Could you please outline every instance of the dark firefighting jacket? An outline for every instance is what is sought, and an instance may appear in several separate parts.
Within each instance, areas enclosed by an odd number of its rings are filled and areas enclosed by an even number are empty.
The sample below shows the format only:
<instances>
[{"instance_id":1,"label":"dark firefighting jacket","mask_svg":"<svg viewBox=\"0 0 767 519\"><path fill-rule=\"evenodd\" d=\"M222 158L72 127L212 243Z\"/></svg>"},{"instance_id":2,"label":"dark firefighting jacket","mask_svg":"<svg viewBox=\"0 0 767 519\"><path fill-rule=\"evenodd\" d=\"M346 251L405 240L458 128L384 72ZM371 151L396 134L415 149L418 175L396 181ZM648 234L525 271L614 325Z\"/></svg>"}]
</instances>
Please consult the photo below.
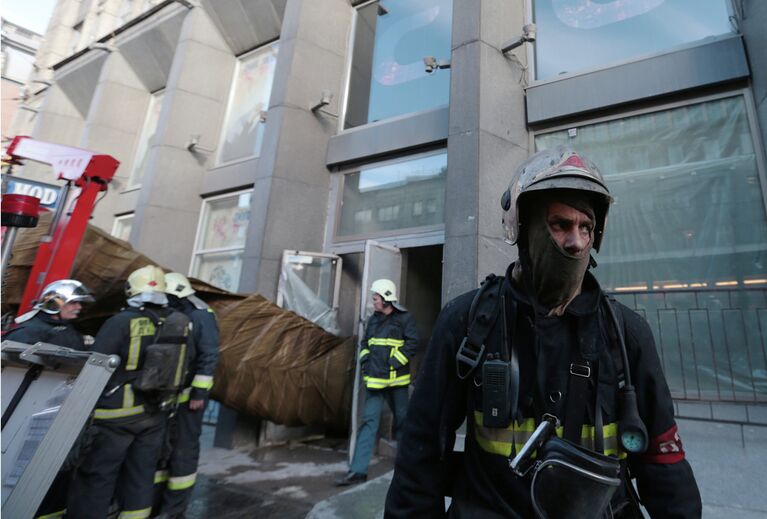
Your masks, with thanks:
<instances>
[{"instance_id":1,"label":"dark firefighting jacket","mask_svg":"<svg viewBox=\"0 0 767 519\"><path fill-rule=\"evenodd\" d=\"M618 371L608 345L610 330L600 302L602 293L595 279L587 273L581 293L569 304L563 317L536 316L526 296L504 280L501 294L514 302L507 306L506 323L513 323L512 348L516 348L519 361L519 417L505 429L482 427L481 395L473 376L463 382L456 376L456 353L467 331L469 308L476 292L470 292L449 302L438 317L410 404L398 450L393 480L387 498L385 518L445 517L444 495L454 496L450 517L534 517L530 494L531 477L517 477L509 467L509 461L530 436L543 411L564 417L570 362L582 355L597 365L591 387L597 384L602 408L605 453L624 459L635 479L643 502L652 517L688 518L701 516L701 503L696 481L684 454L673 415L673 403L663 375L650 328L641 316L619 304L633 383L637 393L639 413L646 426L650 441L648 450L642 455L628 455L620 449L616 438ZM486 341L488 351L500 351L505 319L498 317ZM464 419L468 420L464 455L452 453L456 430ZM582 442L589 446L594 434L593 404L583 425ZM620 488L612 503L626 502L626 488Z\"/></svg>"},{"instance_id":2,"label":"dark firefighting jacket","mask_svg":"<svg viewBox=\"0 0 767 519\"><path fill-rule=\"evenodd\" d=\"M393 312L389 315L379 312L374 313L368 320L364 339L361 344L360 357L364 381L368 389L384 389L390 387L406 386L410 384L411 379L409 362L417 352L418 346L418 340L415 320L410 312L401 310L395 307Z\"/></svg>"},{"instance_id":3,"label":"dark firefighting jacket","mask_svg":"<svg viewBox=\"0 0 767 519\"><path fill-rule=\"evenodd\" d=\"M125 308L104 323L95 338L93 351L107 355L116 354L121 358L121 363L112 375L104 392L97 402L94 412L94 420L118 420L127 422L140 419L147 414L156 413L161 402L158 394L146 394L133 388L133 382L144 365L146 347L154 343L156 334L155 319L166 319L175 309L148 304L140 309L131 307Z\"/></svg>"},{"instance_id":4,"label":"dark firefighting jacket","mask_svg":"<svg viewBox=\"0 0 767 519\"><path fill-rule=\"evenodd\" d=\"M5 339L29 344L33 344L37 342L43 342L47 343L79 350L86 350L82 334L75 329L71 321L65 321L59 320L42 312L40 312L29 320L21 324L16 328L9 331L2 337Z\"/></svg>"},{"instance_id":5,"label":"dark firefighting jacket","mask_svg":"<svg viewBox=\"0 0 767 519\"><path fill-rule=\"evenodd\" d=\"M219 353L219 329L214 311L206 305L201 309L185 298L176 298L170 302L173 308L182 312L188 316L192 325L192 335L195 348L194 362L189 366L188 379L185 384L186 388L179 397L179 404L189 400L201 400L207 398L214 384L214 375L218 361Z\"/></svg>"}]
</instances>

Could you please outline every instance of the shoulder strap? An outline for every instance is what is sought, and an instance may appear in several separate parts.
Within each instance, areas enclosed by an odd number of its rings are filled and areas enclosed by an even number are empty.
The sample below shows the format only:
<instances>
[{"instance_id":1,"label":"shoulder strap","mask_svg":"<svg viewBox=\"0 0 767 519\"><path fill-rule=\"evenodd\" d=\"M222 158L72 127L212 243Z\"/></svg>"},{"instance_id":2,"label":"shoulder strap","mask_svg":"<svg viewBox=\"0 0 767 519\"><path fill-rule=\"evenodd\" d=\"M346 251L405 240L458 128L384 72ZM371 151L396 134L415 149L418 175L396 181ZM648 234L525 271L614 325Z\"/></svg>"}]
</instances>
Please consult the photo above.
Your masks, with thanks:
<instances>
[{"instance_id":1,"label":"shoulder strap","mask_svg":"<svg viewBox=\"0 0 767 519\"><path fill-rule=\"evenodd\" d=\"M475 295L469 310L468 319L469 323L466 334L456 354L456 362L457 376L462 380L467 379L481 362L485 352L485 341L498 316L500 307L500 293L504 278L490 273L486 278Z\"/></svg>"},{"instance_id":2,"label":"shoulder strap","mask_svg":"<svg viewBox=\"0 0 767 519\"><path fill-rule=\"evenodd\" d=\"M620 310L618 301L611 295L605 293L605 298L611 306L619 324L620 332L609 322L605 324L608 330L609 348L611 359L616 372L616 376L619 389L625 385L625 374L623 361L621 355L620 340L616 333L623 333L624 338L626 335L624 317L622 311Z\"/></svg>"}]
</instances>

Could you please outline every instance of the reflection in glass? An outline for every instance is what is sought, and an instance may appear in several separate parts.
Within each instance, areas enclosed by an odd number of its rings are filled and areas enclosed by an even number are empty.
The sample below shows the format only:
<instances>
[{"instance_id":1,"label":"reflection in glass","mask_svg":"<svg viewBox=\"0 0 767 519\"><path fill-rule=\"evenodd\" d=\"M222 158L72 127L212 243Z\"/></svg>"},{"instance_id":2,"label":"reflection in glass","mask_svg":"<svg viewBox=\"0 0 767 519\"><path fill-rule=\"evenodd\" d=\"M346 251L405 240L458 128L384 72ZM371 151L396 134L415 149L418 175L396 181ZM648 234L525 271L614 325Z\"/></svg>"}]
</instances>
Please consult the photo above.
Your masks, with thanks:
<instances>
[{"instance_id":1,"label":"reflection in glass","mask_svg":"<svg viewBox=\"0 0 767 519\"><path fill-rule=\"evenodd\" d=\"M236 69L235 78L224 126L223 141L220 146L219 163L226 163L241 159L259 156L263 137L264 125L261 113L267 111L271 92L278 51L278 43L272 43L239 60Z\"/></svg>"},{"instance_id":2,"label":"reflection in glass","mask_svg":"<svg viewBox=\"0 0 767 519\"><path fill-rule=\"evenodd\" d=\"M423 58L430 56L440 60L450 60L451 50L452 0L388 0L384 2L375 2L358 9L348 101L346 112L345 129L400 115L424 110L448 104L450 75L450 70L438 70L431 74L426 73Z\"/></svg>"},{"instance_id":3,"label":"reflection in glass","mask_svg":"<svg viewBox=\"0 0 767 519\"><path fill-rule=\"evenodd\" d=\"M237 291L242 265L242 258L243 250L235 251L200 254L198 261L198 267L196 277L222 289L234 292Z\"/></svg>"},{"instance_id":4,"label":"reflection in glass","mask_svg":"<svg viewBox=\"0 0 767 519\"><path fill-rule=\"evenodd\" d=\"M149 146L155 137L164 95L164 91L155 93L151 96L144 124L141 133L139 137L137 149L128 183L129 187L136 187L140 186L145 170Z\"/></svg>"},{"instance_id":5,"label":"reflection in glass","mask_svg":"<svg viewBox=\"0 0 767 519\"><path fill-rule=\"evenodd\" d=\"M562 74L581 71L663 51L681 45L732 32L729 20L728 1L723 0L534 0L534 14L537 31L535 67L537 79L547 79Z\"/></svg>"},{"instance_id":6,"label":"reflection in glass","mask_svg":"<svg viewBox=\"0 0 767 519\"><path fill-rule=\"evenodd\" d=\"M197 246L191 274L196 277L226 290L237 291L242 265L242 255L244 250L247 228L249 220L252 192L246 192L208 200L204 203Z\"/></svg>"},{"instance_id":7,"label":"reflection in glass","mask_svg":"<svg viewBox=\"0 0 767 519\"><path fill-rule=\"evenodd\" d=\"M436 225L444 223L444 202L445 176L447 168L445 152L434 155L380 166L367 167L344 176L343 198L340 219L337 230L337 236L371 235L380 232Z\"/></svg>"},{"instance_id":8,"label":"reflection in glass","mask_svg":"<svg viewBox=\"0 0 767 519\"><path fill-rule=\"evenodd\" d=\"M246 193L235 196L223 198L212 201L207 204L203 232L202 248L206 250L237 247L244 247L245 237L250 215L251 193Z\"/></svg>"},{"instance_id":9,"label":"reflection in glass","mask_svg":"<svg viewBox=\"0 0 767 519\"><path fill-rule=\"evenodd\" d=\"M673 395L686 398L737 400L767 399L767 353L764 334L767 319L767 220L749 121L743 97L737 96L536 136L536 145L540 150L568 142L599 165L615 201L610 212L602 250L595 257L600 266L594 271L604 288L621 295L621 300L644 315L650 323Z\"/></svg>"}]
</instances>

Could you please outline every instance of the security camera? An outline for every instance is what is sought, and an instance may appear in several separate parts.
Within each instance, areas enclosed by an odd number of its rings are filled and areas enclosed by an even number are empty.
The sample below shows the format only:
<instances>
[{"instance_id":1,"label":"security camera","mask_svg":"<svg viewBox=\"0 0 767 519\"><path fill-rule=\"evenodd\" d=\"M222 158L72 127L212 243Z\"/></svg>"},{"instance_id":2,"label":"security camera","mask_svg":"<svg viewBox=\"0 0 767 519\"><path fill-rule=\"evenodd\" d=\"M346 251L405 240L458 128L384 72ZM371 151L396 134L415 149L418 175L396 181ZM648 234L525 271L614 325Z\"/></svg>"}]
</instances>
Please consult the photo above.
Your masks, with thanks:
<instances>
[{"instance_id":1,"label":"security camera","mask_svg":"<svg viewBox=\"0 0 767 519\"><path fill-rule=\"evenodd\" d=\"M528 24L523 26L522 31L522 35L518 38L504 44L500 51L504 54L520 46L526 42L534 42L536 39L536 32L537 28L535 24Z\"/></svg>"},{"instance_id":2,"label":"security camera","mask_svg":"<svg viewBox=\"0 0 767 519\"><path fill-rule=\"evenodd\" d=\"M435 70L442 69L447 69L451 68L451 62L443 60L438 60L432 56L423 57L423 61L425 66L425 72L428 74L432 74Z\"/></svg>"}]
</instances>

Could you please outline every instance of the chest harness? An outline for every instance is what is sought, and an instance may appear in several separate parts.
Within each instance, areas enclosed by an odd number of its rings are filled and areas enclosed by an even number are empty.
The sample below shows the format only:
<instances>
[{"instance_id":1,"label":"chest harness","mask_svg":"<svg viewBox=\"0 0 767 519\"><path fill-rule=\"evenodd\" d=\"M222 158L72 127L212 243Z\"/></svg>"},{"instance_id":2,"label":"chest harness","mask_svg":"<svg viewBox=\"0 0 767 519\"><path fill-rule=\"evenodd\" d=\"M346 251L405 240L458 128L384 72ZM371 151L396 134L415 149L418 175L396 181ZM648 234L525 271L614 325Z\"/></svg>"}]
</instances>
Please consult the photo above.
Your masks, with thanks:
<instances>
[{"instance_id":1,"label":"chest harness","mask_svg":"<svg viewBox=\"0 0 767 519\"><path fill-rule=\"evenodd\" d=\"M559 418L551 414L539 414L540 401L535 407L537 428L509 462L511 470L522 478L532 472L531 493L533 507L541 518L600 517L610 506L610 501L620 482L620 463L616 457L604 455L604 431L598 384L594 383L594 429L593 450L581 446L581 434L590 396L589 383L599 363L587 361L581 353L569 367L567 400L563 411L564 425L560 439L555 433L560 424ZM490 274L477 292L470 307L467 332L456 354L457 377L462 380L468 379L481 367L482 403L482 427L506 429L512 421L518 419L520 372L517 350L509 339L514 337L515 320L517 313L514 298L507 300L502 290L504 278ZM621 323L614 310L615 300L601 294L612 327L610 355L617 371L619 414L617 430L618 439L624 451L637 454L644 452L648 443L646 429L639 415ZM500 314L502 321L502 352L487 351L485 343ZM539 381L546 373L540 357L537 368ZM511 329L507 322L507 305L511 305Z\"/></svg>"}]
</instances>

